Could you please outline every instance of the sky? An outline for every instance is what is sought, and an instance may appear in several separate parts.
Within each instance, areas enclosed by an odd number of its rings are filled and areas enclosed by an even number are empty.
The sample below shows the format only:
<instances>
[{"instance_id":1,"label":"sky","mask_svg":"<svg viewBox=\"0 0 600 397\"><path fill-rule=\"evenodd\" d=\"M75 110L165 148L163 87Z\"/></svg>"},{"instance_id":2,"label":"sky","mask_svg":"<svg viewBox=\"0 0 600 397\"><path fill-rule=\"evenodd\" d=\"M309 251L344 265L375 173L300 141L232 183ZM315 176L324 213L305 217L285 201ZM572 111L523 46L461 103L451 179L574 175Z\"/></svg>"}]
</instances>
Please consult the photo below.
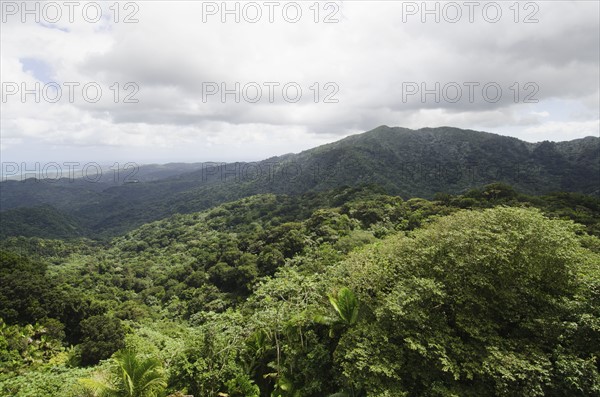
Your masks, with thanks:
<instances>
[{"instance_id":1,"label":"sky","mask_svg":"<svg viewBox=\"0 0 600 397\"><path fill-rule=\"evenodd\" d=\"M450 126L491 132L531 141L560 141L600 135L600 16L599 1L459 1L455 2L361 1L226 1L165 1L29 2L1 0L0 38L2 97L0 104L0 152L3 164L9 162L120 162L153 163L223 161L252 161L303 150L384 125L411 128Z\"/></svg>"}]
</instances>

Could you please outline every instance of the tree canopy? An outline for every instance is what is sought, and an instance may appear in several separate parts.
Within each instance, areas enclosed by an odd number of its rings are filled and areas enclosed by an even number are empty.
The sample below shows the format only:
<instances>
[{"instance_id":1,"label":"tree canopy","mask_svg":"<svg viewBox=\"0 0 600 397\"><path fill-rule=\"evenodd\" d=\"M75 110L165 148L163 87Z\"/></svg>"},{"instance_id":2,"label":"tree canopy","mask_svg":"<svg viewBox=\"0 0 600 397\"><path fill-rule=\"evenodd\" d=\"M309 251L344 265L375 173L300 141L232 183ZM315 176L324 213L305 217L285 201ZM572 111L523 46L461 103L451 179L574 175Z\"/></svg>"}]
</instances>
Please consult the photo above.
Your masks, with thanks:
<instances>
[{"instance_id":1,"label":"tree canopy","mask_svg":"<svg viewBox=\"0 0 600 397\"><path fill-rule=\"evenodd\" d=\"M106 395L246 397L499 396L587 396L600 394L600 201L593 197L569 193L527 197L507 185L497 183L457 195L439 193L434 200L391 196L372 186L346 187L301 196L259 195L221 205L203 212L176 215L145 225L107 241L39 239L20 236L0 240L0 395L78 397ZM84 390L80 379L92 379L95 386Z\"/></svg>"}]
</instances>

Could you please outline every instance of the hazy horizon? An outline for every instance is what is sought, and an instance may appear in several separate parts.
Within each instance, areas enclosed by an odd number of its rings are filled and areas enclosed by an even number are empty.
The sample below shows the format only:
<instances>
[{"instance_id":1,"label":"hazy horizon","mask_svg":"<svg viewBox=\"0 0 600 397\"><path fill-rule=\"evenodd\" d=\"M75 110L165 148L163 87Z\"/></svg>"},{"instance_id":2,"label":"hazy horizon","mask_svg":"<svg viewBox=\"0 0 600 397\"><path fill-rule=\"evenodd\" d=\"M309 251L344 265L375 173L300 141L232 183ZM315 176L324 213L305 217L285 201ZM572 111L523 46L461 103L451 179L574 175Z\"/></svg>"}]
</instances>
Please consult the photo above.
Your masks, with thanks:
<instances>
[{"instance_id":1,"label":"hazy horizon","mask_svg":"<svg viewBox=\"0 0 600 397\"><path fill-rule=\"evenodd\" d=\"M132 156L118 157L97 161L93 159L57 159L49 161L29 160L12 160L2 161L2 166L0 170L1 181L5 180L5 174L6 168L15 165L19 168L19 173L10 175L7 180L18 178L22 175L36 171L41 171L35 169L36 165L40 167L46 166L50 163L56 163L65 168L62 172L68 172L70 169L79 170L86 164L94 163L99 165L103 168L109 169L116 164L122 166L130 162L136 164L136 166L144 166L178 164L225 163L246 162L250 163L265 160L271 157L277 157L292 154L298 154L316 147L330 143L336 142L350 136L365 133L378 127L373 128L373 129L343 136L337 137L328 142L325 142L320 145L301 149L293 152L279 153L275 153L267 157L253 158L254 157L226 159L228 158L209 158L203 159L197 158L181 159L181 158L161 160L137 160L132 158ZM452 127L450 126L441 126L439 127L424 127L410 130L417 131L422 129ZM570 139L565 141L571 141L591 137L600 138L592 135ZM531 142L522 140L529 143L540 143L548 140ZM387 126L391 128L405 128L397 126ZM566 142L564 141L550 141L551 142ZM489 133L486 131L478 131L480 132Z\"/></svg>"}]
</instances>

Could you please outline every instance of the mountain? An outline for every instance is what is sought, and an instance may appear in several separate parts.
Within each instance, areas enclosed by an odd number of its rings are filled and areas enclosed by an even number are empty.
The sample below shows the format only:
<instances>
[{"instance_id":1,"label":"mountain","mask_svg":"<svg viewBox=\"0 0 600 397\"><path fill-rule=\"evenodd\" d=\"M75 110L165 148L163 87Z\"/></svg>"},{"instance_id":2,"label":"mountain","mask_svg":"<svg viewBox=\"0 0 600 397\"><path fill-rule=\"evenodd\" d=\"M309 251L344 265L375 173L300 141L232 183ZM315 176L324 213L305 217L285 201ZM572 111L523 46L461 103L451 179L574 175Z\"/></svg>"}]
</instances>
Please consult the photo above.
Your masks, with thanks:
<instances>
[{"instance_id":1,"label":"mountain","mask_svg":"<svg viewBox=\"0 0 600 397\"><path fill-rule=\"evenodd\" d=\"M308 168L321 167L323 177L316 181L317 188L329 180L335 180L334 184L344 183L351 184L356 180L373 182L384 186L391 192L409 197L416 196L430 197L437 192L460 193L476 186L499 181L507 183L526 193L538 194L560 190L593 193L600 184L599 152L600 139L592 137L561 143L545 142L535 144L524 142L514 138L487 133L446 127L442 128L413 130L383 126L366 133L352 136L334 143L301 153L293 160L300 164L309 164Z\"/></svg>"},{"instance_id":2,"label":"mountain","mask_svg":"<svg viewBox=\"0 0 600 397\"><path fill-rule=\"evenodd\" d=\"M261 193L289 194L294 195L331 189L336 187L375 184L394 196L431 198L437 192L460 194L492 182L504 182L526 194L545 194L556 190L598 195L600 183L600 138L590 137L564 142L527 143L518 139L484 132L445 127L414 130L396 127L381 126L376 129L296 154L288 154L253 163L203 163L140 167L139 178L122 184L112 181L91 182L80 180L43 181L37 180L0 182L0 210L4 212L18 208L49 206L58 211L50 218L65 217L60 224L77 225L74 234L112 235L126 231L149 221L163 218L174 213L189 213L209 208L217 204ZM18 223L19 216L26 223L26 211L10 211L11 224Z\"/></svg>"}]
</instances>

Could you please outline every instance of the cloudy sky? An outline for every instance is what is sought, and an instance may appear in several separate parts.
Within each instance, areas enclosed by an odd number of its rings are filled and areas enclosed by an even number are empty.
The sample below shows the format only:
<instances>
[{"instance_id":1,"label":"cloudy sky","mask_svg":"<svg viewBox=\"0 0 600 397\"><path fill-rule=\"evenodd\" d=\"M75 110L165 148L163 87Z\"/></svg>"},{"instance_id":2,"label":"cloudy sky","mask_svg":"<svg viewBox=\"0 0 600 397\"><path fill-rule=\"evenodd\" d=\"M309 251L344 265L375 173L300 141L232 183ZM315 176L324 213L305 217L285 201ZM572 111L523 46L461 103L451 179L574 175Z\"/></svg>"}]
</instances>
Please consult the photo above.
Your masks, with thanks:
<instances>
[{"instance_id":1,"label":"cloudy sky","mask_svg":"<svg viewBox=\"0 0 600 397\"><path fill-rule=\"evenodd\" d=\"M599 134L600 13L598 1L470 2L341 1L263 2L142 1L100 2L38 2L2 1L1 47L1 153L3 162L131 161L145 163L257 160L282 153L295 152L383 125L413 128L453 126L514 136L529 141L566 140Z\"/></svg>"}]
</instances>

